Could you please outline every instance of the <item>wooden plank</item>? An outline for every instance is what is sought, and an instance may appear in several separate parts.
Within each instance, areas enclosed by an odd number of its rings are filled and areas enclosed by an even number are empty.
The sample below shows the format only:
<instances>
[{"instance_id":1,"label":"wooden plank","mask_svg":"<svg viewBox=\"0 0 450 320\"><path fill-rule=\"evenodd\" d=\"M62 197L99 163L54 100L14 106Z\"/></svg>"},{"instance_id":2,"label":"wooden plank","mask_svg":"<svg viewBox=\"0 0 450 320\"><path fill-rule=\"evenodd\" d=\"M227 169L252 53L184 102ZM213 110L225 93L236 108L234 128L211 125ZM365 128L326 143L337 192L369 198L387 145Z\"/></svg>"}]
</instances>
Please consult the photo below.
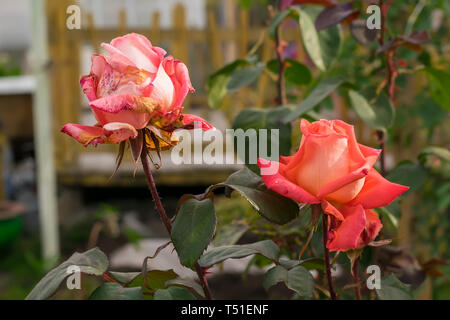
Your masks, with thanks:
<instances>
[{"instance_id":1,"label":"wooden plank","mask_svg":"<svg viewBox=\"0 0 450 320\"><path fill-rule=\"evenodd\" d=\"M151 21L151 33L150 39L153 45L159 45L161 41L160 19L160 13L158 12L154 12L156 13L153 13Z\"/></svg>"}]
</instances>

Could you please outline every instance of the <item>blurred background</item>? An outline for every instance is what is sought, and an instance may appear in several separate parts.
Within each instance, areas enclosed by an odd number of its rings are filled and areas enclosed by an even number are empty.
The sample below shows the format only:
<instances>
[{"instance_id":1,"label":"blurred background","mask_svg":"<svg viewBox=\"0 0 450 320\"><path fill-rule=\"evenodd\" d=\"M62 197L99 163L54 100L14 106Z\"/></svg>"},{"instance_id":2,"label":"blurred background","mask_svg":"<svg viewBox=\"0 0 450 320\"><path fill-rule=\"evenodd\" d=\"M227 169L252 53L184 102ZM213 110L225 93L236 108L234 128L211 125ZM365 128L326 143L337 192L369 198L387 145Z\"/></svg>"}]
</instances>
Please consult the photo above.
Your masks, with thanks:
<instances>
[{"instance_id":1,"label":"blurred background","mask_svg":"<svg viewBox=\"0 0 450 320\"><path fill-rule=\"evenodd\" d=\"M95 124L95 119L79 86L79 76L89 73L91 53L102 52L100 44L130 31L146 35L153 44L165 48L170 54L186 63L196 92L188 97L184 106L187 112L203 116L221 130L230 128L233 118L246 106L262 107L272 104L276 95L273 72L267 71L251 86L227 96L220 109L211 109L208 104L207 80L210 75L226 64L246 56L255 44L261 61L269 61L275 57L274 42L266 36L270 0L0 0L0 228L0 299L23 299L50 267L75 252L98 246L110 256L113 270L139 270L143 259L164 242L165 233L154 209L140 167L134 178L131 158L126 157L117 174L111 179L118 146L111 145L84 148L59 130L66 123ZM426 88L426 77L410 77L406 73L399 75L396 125L390 129L386 155L388 170L398 169L409 176L409 181L397 181L412 186L413 190L401 203L395 203L389 208L393 223L388 230L399 238L396 249L386 254L389 262L396 261L394 268L411 269L422 299L450 299L450 269L445 266L450 254L450 197L449 164L434 156L417 159L426 144L449 148L450 142L449 113L432 100ZM163 156L163 167L155 172L156 182L168 212L174 213L179 197L185 193L198 194L211 184L223 182L239 165L201 165L175 166ZM285 297L284 288L276 288L267 294L261 286L263 262L251 259L230 262L212 275L211 284L215 298L251 297L255 299ZM416 24L430 31L432 38L421 53L399 52L400 58L441 66L448 71L450 54L449 9L445 1L426 1ZM256 230L262 223L245 201L233 197L231 201L218 200L216 208L220 223L224 226L240 221L236 241L245 241L259 236ZM358 46L345 30L345 42L337 69L358 82L368 81L368 74L380 67L369 63L370 49ZM339 118L356 125L358 140L365 145L378 146L374 131L363 124L337 92L330 96L317 111L326 118ZM313 66L302 46L298 25L286 21L283 56ZM390 18L393 22L413 10L417 1L402 1L393 6ZM64 291L58 298L86 298L95 286L95 279L87 279L82 291ZM69 29L65 23L72 12L66 11L72 4L80 7L81 29ZM290 88L290 103L300 102L307 91L303 88ZM175 262L168 249L156 263L168 268ZM179 266L179 272L191 277L190 271ZM437 277L424 279L427 270ZM272 232L273 227L263 225L262 229ZM433 265L443 265L442 270L433 269ZM238 275L245 272L245 279Z\"/></svg>"}]
</instances>

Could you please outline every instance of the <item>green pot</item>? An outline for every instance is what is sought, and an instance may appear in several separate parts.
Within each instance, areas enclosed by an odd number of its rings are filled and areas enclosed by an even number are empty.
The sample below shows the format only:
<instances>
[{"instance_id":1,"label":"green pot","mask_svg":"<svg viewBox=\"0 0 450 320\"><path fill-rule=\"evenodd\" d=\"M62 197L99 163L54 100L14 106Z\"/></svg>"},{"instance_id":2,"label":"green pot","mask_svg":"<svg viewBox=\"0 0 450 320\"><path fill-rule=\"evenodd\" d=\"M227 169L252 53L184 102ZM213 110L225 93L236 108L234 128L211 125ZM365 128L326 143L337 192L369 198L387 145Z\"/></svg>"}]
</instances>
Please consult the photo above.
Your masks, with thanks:
<instances>
[{"instance_id":1,"label":"green pot","mask_svg":"<svg viewBox=\"0 0 450 320\"><path fill-rule=\"evenodd\" d=\"M24 209L22 205L16 203L6 202L0 204L0 249L5 249L11 246L20 235L23 229L24 224L22 215L24 211Z\"/></svg>"},{"instance_id":2,"label":"green pot","mask_svg":"<svg viewBox=\"0 0 450 320\"><path fill-rule=\"evenodd\" d=\"M21 233L23 228L23 221L22 217L16 217L14 218L0 221L0 249L4 249L11 246Z\"/></svg>"}]
</instances>

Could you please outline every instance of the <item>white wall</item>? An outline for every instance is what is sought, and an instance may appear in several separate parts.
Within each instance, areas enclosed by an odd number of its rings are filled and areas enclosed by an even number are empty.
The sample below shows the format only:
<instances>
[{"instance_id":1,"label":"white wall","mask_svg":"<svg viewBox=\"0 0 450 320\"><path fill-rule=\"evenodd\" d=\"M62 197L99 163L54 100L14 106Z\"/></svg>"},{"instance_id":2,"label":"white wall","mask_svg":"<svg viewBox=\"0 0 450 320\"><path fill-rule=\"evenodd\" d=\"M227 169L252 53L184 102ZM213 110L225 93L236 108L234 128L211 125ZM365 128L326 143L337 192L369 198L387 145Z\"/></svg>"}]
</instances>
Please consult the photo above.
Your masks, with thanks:
<instances>
[{"instance_id":1,"label":"white wall","mask_svg":"<svg viewBox=\"0 0 450 320\"><path fill-rule=\"evenodd\" d=\"M120 9L125 9L127 13L127 24L131 27L149 27L152 15L155 12L160 12L161 28L169 28L172 24L172 13L175 6L179 3L183 4L186 10L187 17L187 25L192 28L204 28L206 25L206 0L79 0L83 12L85 10L92 12L98 28L116 26L118 22L118 13Z\"/></svg>"},{"instance_id":2,"label":"white wall","mask_svg":"<svg viewBox=\"0 0 450 320\"><path fill-rule=\"evenodd\" d=\"M31 39L30 32L31 10L28 0L0 0L0 51L19 51L29 48Z\"/></svg>"}]
</instances>

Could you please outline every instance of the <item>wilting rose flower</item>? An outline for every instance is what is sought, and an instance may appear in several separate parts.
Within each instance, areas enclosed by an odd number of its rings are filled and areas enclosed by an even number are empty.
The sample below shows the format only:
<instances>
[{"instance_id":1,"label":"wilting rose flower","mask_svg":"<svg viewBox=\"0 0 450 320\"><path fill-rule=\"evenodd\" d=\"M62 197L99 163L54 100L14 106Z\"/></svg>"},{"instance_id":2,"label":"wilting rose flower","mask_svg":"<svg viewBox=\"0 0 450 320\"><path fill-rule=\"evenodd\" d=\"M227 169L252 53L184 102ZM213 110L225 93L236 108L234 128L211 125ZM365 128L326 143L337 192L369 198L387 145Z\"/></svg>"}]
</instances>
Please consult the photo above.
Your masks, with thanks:
<instances>
[{"instance_id":1,"label":"wilting rose flower","mask_svg":"<svg viewBox=\"0 0 450 320\"><path fill-rule=\"evenodd\" d=\"M204 131L213 127L202 119L191 115L182 115L182 104L188 92L194 91L190 81L188 70L184 63L169 56L165 57L166 50L152 45L147 38L138 34L133 33L113 39L110 44L103 43L102 47L108 52L108 56L93 54L92 59L91 74L81 77L80 83L83 90L89 100L89 104L98 122L95 126L88 126L76 124L66 124L61 130L85 145L89 144L118 143L131 138L136 138L139 130L150 125L170 134L175 128L182 128L194 121L201 121Z\"/></svg>"},{"instance_id":2,"label":"wilting rose flower","mask_svg":"<svg viewBox=\"0 0 450 320\"><path fill-rule=\"evenodd\" d=\"M266 169L272 166L278 167L278 171L273 174L264 174L271 170L261 170L263 180L268 188L284 196L301 203L320 204L325 213L331 217L329 240L327 246L332 251L342 251L362 247L374 240L382 226L377 214L369 209L386 206L410 188L390 182L381 176L373 167L381 151L360 144L356 141L353 126L339 120L328 121L322 120L311 123L302 118L301 125L302 137L300 147L295 155L287 157L280 157L279 163L275 163L262 159L258 159L258 166L262 169Z\"/></svg>"}]
</instances>

